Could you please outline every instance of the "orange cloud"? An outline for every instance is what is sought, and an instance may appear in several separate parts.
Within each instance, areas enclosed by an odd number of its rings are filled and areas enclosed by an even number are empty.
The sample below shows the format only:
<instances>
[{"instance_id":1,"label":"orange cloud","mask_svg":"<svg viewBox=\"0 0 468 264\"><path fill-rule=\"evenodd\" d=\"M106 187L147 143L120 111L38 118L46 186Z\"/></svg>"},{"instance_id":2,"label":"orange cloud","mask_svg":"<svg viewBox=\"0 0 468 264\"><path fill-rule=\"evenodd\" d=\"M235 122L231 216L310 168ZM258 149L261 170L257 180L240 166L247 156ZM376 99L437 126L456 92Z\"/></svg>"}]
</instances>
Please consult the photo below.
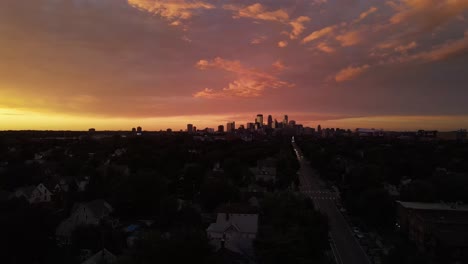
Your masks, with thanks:
<instances>
[{"instance_id":1,"label":"orange cloud","mask_svg":"<svg viewBox=\"0 0 468 264\"><path fill-rule=\"evenodd\" d=\"M412 49L416 48L417 47L417 43L414 41L412 42L411 42L406 45L401 45L395 48L395 51L402 53L405 53Z\"/></svg>"},{"instance_id":2,"label":"orange cloud","mask_svg":"<svg viewBox=\"0 0 468 264\"><path fill-rule=\"evenodd\" d=\"M233 18L237 19L242 18L248 18L256 20L271 21L286 24L292 27L291 33L288 33L290 39L297 39L302 33L305 29L304 24L310 21L310 18L306 16L301 16L295 19L291 19L288 13L284 10L280 9L273 11L268 11L266 7L259 3L258 3L243 7L235 5L224 5L223 8L234 12Z\"/></svg>"},{"instance_id":3,"label":"orange cloud","mask_svg":"<svg viewBox=\"0 0 468 264\"><path fill-rule=\"evenodd\" d=\"M370 66L366 64L366 65L356 67L350 66L344 69L343 69L335 75L335 81L338 82L342 82L351 80L360 75L366 71L367 71Z\"/></svg>"},{"instance_id":4,"label":"orange cloud","mask_svg":"<svg viewBox=\"0 0 468 264\"><path fill-rule=\"evenodd\" d=\"M326 36L332 34L336 28L336 26L329 26L324 28L313 32L307 36L302 40L303 45L304 44Z\"/></svg>"},{"instance_id":5,"label":"orange cloud","mask_svg":"<svg viewBox=\"0 0 468 264\"><path fill-rule=\"evenodd\" d=\"M306 16L301 16L296 19L297 20L292 21L289 23L292 27L293 29L291 33L289 35L291 39L297 39L303 32L306 28L303 24L310 21L310 18Z\"/></svg>"},{"instance_id":6,"label":"orange cloud","mask_svg":"<svg viewBox=\"0 0 468 264\"><path fill-rule=\"evenodd\" d=\"M263 43L267 38L268 37L261 35L263 36L259 36L252 39L250 43L255 45Z\"/></svg>"},{"instance_id":7,"label":"orange cloud","mask_svg":"<svg viewBox=\"0 0 468 264\"><path fill-rule=\"evenodd\" d=\"M319 43L316 47L319 50L326 53L334 53L335 51L335 49L329 46L324 42Z\"/></svg>"},{"instance_id":8,"label":"orange cloud","mask_svg":"<svg viewBox=\"0 0 468 264\"><path fill-rule=\"evenodd\" d=\"M450 20L455 18L468 9L468 0L400 0L399 3L389 2L389 5L397 11L390 19L390 24L402 24L404 23L409 25L418 27L421 31L430 31L439 26L444 24Z\"/></svg>"},{"instance_id":9,"label":"orange cloud","mask_svg":"<svg viewBox=\"0 0 468 264\"><path fill-rule=\"evenodd\" d=\"M177 26L183 25L183 21L191 18L196 10L205 9L213 9L216 7L211 4L201 1L174 0L127 0L129 5L139 9L159 16L169 21L170 25Z\"/></svg>"},{"instance_id":10,"label":"orange cloud","mask_svg":"<svg viewBox=\"0 0 468 264\"><path fill-rule=\"evenodd\" d=\"M352 46L357 44L361 42L362 40L362 32L360 31L350 31L337 36L336 35L336 40L338 40L344 48L345 47Z\"/></svg>"},{"instance_id":11,"label":"orange cloud","mask_svg":"<svg viewBox=\"0 0 468 264\"><path fill-rule=\"evenodd\" d=\"M355 22L359 22L363 20L370 15L378 10L379 9L375 7L371 7L371 8L364 12L359 15L359 18L356 19Z\"/></svg>"},{"instance_id":12,"label":"orange cloud","mask_svg":"<svg viewBox=\"0 0 468 264\"><path fill-rule=\"evenodd\" d=\"M282 71L286 69L287 68L282 61L279 60L272 64L272 66L273 66L275 70L280 71Z\"/></svg>"},{"instance_id":13,"label":"orange cloud","mask_svg":"<svg viewBox=\"0 0 468 264\"><path fill-rule=\"evenodd\" d=\"M289 15L285 10L279 9L275 11L267 11L265 7L261 3L257 3L249 6L243 7L232 5L224 5L224 9L234 11L234 18L241 18L241 17L254 19L259 20L273 21L285 23L289 22Z\"/></svg>"},{"instance_id":14,"label":"orange cloud","mask_svg":"<svg viewBox=\"0 0 468 264\"><path fill-rule=\"evenodd\" d=\"M287 47L288 46L288 42L286 41L282 41L278 42L278 47L283 48Z\"/></svg>"},{"instance_id":15,"label":"orange cloud","mask_svg":"<svg viewBox=\"0 0 468 264\"><path fill-rule=\"evenodd\" d=\"M216 68L235 73L238 75L238 79L228 84L229 85L221 90L215 90L207 88L192 95L197 98L213 99L216 98L239 97L248 98L261 96L266 89L286 88L290 88L294 86L293 84L281 80L272 74L252 68L248 68L244 66L238 61L226 60L218 57L211 61L205 60L200 60L196 65L197 68L204 70L212 68ZM273 66L279 67L278 61Z\"/></svg>"}]
</instances>

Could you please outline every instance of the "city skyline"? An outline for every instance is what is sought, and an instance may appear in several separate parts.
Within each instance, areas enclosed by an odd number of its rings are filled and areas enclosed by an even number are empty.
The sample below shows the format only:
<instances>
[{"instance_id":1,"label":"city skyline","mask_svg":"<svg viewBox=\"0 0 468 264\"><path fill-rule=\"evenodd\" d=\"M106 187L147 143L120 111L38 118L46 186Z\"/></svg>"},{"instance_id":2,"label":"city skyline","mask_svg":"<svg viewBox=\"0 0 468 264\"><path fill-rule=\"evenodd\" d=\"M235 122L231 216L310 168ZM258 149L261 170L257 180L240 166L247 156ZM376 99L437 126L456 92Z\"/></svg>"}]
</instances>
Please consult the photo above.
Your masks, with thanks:
<instances>
[{"instance_id":1,"label":"city skyline","mask_svg":"<svg viewBox=\"0 0 468 264\"><path fill-rule=\"evenodd\" d=\"M344 0L283 1L149 0L47 0L27 1L5 0L0 2L0 58L0 130L85 130L91 126L101 130L125 130L133 126L140 125L151 130L184 129L187 123L197 123L199 127L214 127L235 120L237 124L245 124L258 113L271 113L280 123L285 112L306 126L340 127L350 129L361 127L395 130L433 129L447 131L468 127L468 27L468 0L406 0L384 1Z\"/></svg>"}]
</instances>

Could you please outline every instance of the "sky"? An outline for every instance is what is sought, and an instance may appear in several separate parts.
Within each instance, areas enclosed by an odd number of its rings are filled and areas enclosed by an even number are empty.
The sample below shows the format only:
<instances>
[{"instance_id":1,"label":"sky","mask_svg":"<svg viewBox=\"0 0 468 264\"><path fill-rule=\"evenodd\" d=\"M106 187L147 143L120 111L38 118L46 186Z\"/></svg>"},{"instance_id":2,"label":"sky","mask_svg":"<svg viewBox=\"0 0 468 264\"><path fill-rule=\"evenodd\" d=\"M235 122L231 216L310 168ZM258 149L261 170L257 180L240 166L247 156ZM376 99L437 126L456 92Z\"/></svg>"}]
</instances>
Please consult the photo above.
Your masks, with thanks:
<instances>
[{"instance_id":1,"label":"sky","mask_svg":"<svg viewBox=\"0 0 468 264\"><path fill-rule=\"evenodd\" d=\"M399 130L429 129L452 130L468 127L468 0L198 0L0 0L0 130L83 130L93 127L99 130L127 130L140 125L146 130L183 129L190 122L199 128L212 127L231 121L240 124L253 121L257 113L270 114L281 121L283 114L307 126L354 128L360 127Z\"/></svg>"}]
</instances>

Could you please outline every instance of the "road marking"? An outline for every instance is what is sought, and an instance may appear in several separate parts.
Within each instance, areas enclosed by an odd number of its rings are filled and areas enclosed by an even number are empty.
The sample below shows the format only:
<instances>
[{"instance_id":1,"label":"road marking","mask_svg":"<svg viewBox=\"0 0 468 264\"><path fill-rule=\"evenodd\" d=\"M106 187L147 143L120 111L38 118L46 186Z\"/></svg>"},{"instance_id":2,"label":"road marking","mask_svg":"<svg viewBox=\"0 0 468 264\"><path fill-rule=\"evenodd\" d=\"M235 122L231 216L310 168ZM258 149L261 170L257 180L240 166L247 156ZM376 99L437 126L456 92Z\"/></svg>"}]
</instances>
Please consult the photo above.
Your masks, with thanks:
<instances>
[{"instance_id":1,"label":"road marking","mask_svg":"<svg viewBox=\"0 0 468 264\"><path fill-rule=\"evenodd\" d=\"M334 240L330 232L329 234L330 240L331 238L330 244L335 260L337 264L341 264L343 263L340 255L337 248Z\"/></svg>"}]
</instances>

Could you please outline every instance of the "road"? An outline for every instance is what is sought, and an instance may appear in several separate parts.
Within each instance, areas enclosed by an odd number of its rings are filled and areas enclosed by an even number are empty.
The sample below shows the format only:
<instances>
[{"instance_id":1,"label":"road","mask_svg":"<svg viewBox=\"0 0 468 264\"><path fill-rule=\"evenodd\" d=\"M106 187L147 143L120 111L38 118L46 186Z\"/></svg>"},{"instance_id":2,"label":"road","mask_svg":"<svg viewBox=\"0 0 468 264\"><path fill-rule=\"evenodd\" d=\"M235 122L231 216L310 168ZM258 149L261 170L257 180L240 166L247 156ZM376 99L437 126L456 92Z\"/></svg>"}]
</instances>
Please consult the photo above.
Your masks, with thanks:
<instances>
[{"instance_id":1,"label":"road","mask_svg":"<svg viewBox=\"0 0 468 264\"><path fill-rule=\"evenodd\" d=\"M338 194L334 192L329 191L323 181L320 180L317 174L312 168L309 161L306 161L303 157L301 150L293 140L292 144L297 155L301 167L299 172L300 182L300 191L311 198L316 208L328 216L329 220L331 243L331 248L336 261L339 264L370 264L371 262L355 237L349 225L341 213L336 206L335 199L338 199Z\"/></svg>"}]
</instances>

